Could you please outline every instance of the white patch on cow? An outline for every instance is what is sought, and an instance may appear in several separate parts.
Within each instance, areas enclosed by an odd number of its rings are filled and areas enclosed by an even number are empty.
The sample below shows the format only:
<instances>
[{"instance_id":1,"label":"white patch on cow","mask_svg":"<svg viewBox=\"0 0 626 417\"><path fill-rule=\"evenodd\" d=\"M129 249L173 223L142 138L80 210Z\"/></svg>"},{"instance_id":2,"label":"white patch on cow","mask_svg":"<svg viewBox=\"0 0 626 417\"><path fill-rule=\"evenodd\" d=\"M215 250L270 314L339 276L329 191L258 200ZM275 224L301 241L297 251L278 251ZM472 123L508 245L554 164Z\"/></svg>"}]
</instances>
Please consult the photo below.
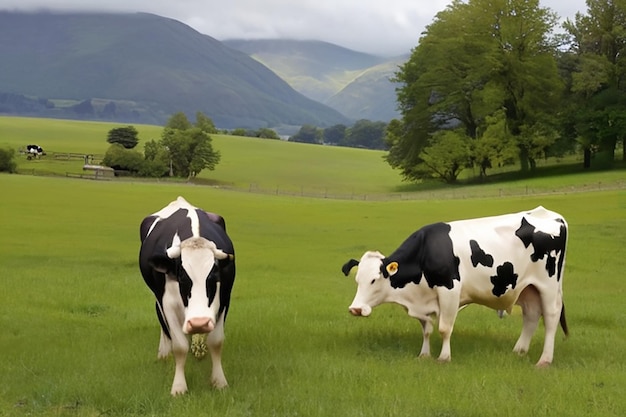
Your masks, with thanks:
<instances>
[{"instance_id":1,"label":"white patch on cow","mask_svg":"<svg viewBox=\"0 0 626 417\"><path fill-rule=\"evenodd\" d=\"M178 198L170 203L165 207L151 215L164 219L168 218L177 211L181 209L184 209L192 211L198 208L194 206L187 202L182 196L178 196Z\"/></svg>"},{"instance_id":2,"label":"white patch on cow","mask_svg":"<svg viewBox=\"0 0 626 417\"><path fill-rule=\"evenodd\" d=\"M174 237L173 237L171 245L166 251L167 256L171 259L173 259L177 258L181 256L181 242L178 233L175 233Z\"/></svg>"},{"instance_id":3,"label":"white patch on cow","mask_svg":"<svg viewBox=\"0 0 626 417\"><path fill-rule=\"evenodd\" d=\"M216 247L214 243L200 237L197 237L187 239L181 243L181 260L183 267L192 281L191 296L188 303L185 314L185 323L183 330L186 334L190 331L188 324L195 319L202 318L209 318L209 332L216 323L220 303L219 298L219 282L213 303L209 306L209 301L206 288L206 281L215 263L215 253Z\"/></svg>"}]
</instances>

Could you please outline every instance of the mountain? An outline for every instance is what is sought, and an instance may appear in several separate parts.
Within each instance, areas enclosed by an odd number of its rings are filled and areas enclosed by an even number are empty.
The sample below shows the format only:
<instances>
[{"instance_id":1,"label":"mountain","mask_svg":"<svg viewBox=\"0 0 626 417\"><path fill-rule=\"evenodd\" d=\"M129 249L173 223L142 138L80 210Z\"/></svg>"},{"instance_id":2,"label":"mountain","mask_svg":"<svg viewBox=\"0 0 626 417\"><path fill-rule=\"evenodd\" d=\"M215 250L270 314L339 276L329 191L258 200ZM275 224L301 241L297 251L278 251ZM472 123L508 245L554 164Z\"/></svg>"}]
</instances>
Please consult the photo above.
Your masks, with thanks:
<instances>
[{"instance_id":1,"label":"mountain","mask_svg":"<svg viewBox=\"0 0 626 417\"><path fill-rule=\"evenodd\" d=\"M409 55L392 58L382 57L354 51L326 42L275 39L257 40L223 40L224 44L248 54L269 68L290 84L295 89L306 96L329 106L354 120L365 119L380 121L388 121L399 116L396 106L395 84L390 81L400 65L408 60Z\"/></svg>"},{"instance_id":2,"label":"mountain","mask_svg":"<svg viewBox=\"0 0 626 417\"><path fill-rule=\"evenodd\" d=\"M272 71L247 55L232 48L177 21L146 13L126 14L91 13L39 13L0 12L0 39L11 40L0 44L0 112L48 117L65 117L163 124L173 112L184 111L192 120L198 110L203 112L221 128L247 127L251 128L311 124L322 127L348 122L347 118L338 112L297 92Z\"/></svg>"}]
</instances>

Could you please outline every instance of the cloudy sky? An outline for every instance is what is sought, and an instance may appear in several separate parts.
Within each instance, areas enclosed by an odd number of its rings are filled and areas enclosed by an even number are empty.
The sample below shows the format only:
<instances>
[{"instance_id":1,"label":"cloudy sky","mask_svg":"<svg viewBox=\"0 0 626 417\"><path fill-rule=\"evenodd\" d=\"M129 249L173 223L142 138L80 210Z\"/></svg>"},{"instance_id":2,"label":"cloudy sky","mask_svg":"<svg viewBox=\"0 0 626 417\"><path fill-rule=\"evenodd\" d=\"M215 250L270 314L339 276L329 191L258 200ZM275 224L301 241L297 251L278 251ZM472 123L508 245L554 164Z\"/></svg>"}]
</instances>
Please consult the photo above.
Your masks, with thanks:
<instances>
[{"instance_id":1,"label":"cloudy sky","mask_svg":"<svg viewBox=\"0 0 626 417\"><path fill-rule=\"evenodd\" d=\"M417 44L420 34L431 21L437 12L444 9L451 0L106 0L0 0L0 10L100 11L115 12L147 12L175 19L187 24L202 33L220 40L236 38L254 39L263 38L287 38L325 41L359 51L385 55L395 55L409 52ZM574 16L577 11L586 12L585 0L540 0L540 5L550 8L563 18Z\"/></svg>"}]
</instances>

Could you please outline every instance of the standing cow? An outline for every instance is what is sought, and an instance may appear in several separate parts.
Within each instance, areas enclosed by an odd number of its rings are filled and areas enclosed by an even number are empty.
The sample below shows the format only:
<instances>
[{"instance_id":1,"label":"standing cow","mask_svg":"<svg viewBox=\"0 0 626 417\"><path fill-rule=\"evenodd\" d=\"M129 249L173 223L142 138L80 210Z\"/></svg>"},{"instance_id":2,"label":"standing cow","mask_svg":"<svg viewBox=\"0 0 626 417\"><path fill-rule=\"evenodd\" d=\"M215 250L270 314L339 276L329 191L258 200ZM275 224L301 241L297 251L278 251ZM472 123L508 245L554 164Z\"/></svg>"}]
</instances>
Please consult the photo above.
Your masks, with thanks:
<instances>
[{"instance_id":1,"label":"standing cow","mask_svg":"<svg viewBox=\"0 0 626 417\"><path fill-rule=\"evenodd\" d=\"M184 368L189 345L189 334L207 334L206 339L212 361L211 383L219 389L228 385L221 364L221 351L224 338L224 326L235 276L234 247L226 232L225 221L221 216L206 212L190 204L182 196L165 207L144 219L140 226L141 247L139 257L139 265L143 278L156 297L156 312L162 328L158 352L158 358L166 358L172 351L175 359L175 374L171 391L171 395L184 394L187 390Z\"/></svg>"},{"instance_id":2,"label":"standing cow","mask_svg":"<svg viewBox=\"0 0 626 417\"><path fill-rule=\"evenodd\" d=\"M405 307L409 315L419 320L423 331L423 341L420 356L430 356L430 336L433 329L431 316L439 316L438 330L442 337L442 346L439 361L451 361L450 340L457 313L461 307L475 303L499 310L510 310L515 303L521 306L523 315L523 329L513 351L520 354L526 353L541 316L544 320L545 336L543 352L536 366L547 366L553 361L554 341L559 322L567 336L567 327L563 302L562 281L567 242L567 224L562 216L540 206L530 211L504 215L428 225L413 233L388 257L373 251L366 252L359 261L351 259L341 268L346 277L352 268L358 265L356 276L357 292L349 310L354 316L369 316L373 307L386 302L396 303Z\"/></svg>"}]
</instances>

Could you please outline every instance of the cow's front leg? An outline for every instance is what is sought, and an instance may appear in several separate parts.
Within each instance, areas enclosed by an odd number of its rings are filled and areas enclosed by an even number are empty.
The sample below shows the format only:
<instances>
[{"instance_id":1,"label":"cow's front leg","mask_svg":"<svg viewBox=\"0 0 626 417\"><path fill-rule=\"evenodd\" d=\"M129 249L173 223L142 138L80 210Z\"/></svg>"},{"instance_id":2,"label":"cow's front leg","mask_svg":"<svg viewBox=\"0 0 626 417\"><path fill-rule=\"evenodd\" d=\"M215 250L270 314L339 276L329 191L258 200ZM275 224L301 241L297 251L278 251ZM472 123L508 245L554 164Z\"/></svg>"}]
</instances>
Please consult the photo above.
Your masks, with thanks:
<instances>
[{"instance_id":1,"label":"cow's front leg","mask_svg":"<svg viewBox=\"0 0 626 417\"><path fill-rule=\"evenodd\" d=\"M172 343L163 330L164 329L161 329L159 346L158 349L158 356L157 354L158 359L166 359L172 351Z\"/></svg>"},{"instance_id":2,"label":"cow's front leg","mask_svg":"<svg viewBox=\"0 0 626 417\"><path fill-rule=\"evenodd\" d=\"M442 346L439 358L437 359L441 362L449 362L451 359L451 351L450 342L457 314L459 310L460 291L455 288L451 290L440 287L437 289L439 308L439 321L438 330L442 338Z\"/></svg>"},{"instance_id":3,"label":"cow's front leg","mask_svg":"<svg viewBox=\"0 0 626 417\"><path fill-rule=\"evenodd\" d=\"M180 295L178 282L172 279L167 279L166 284L165 293L163 299L163 303L165 316L169 325L171 338L171 347L175 361L175 373L171 391L172 396L187 393L187 385L185 375L185 364L187 355L189 348L189 341L187 335L183 334L184 308Z\"/></svg>"},{"instance_id":4,"label":"cow's front leg","mask_svg":"<svg viewBox=\"0 0 626 417\"><path fill-rule=\"evenodd\" d=\"M425 319L419 319L422 328L423 336L423 341L419 357L430 357L431 354L430 349L430 336L432 333L433 327L432 323L432 319L429 317Z\"/></svg>"},{"instance_id":5,"label":"cow's front leg","mask_svg":"<svg viewBox=\"0 0 626 417\"><path fill-rule=\"evenodd\" d=\"M224 314L222 314L219 319L217 324L214 329L207 336L207 343L211 357L212 364L211 384L218 389L225 388L228 384L223 371L221 360L221 356L224 339Z\"/></svg>"},{"instance_id":6,"label":"cow's front leg","mask_svg":"<svg viewBox=\"0 0 626 417\"><path fill-rule=\"evenodd\" d=\"M187 393L187 385L185 375L185 364L189 347L189 343L186 337L181 338L185 342L181 344L181 341L173 342L173 353L175 361L175 373L170 395L174 396Z\"/></svg>"}]
</instances>

